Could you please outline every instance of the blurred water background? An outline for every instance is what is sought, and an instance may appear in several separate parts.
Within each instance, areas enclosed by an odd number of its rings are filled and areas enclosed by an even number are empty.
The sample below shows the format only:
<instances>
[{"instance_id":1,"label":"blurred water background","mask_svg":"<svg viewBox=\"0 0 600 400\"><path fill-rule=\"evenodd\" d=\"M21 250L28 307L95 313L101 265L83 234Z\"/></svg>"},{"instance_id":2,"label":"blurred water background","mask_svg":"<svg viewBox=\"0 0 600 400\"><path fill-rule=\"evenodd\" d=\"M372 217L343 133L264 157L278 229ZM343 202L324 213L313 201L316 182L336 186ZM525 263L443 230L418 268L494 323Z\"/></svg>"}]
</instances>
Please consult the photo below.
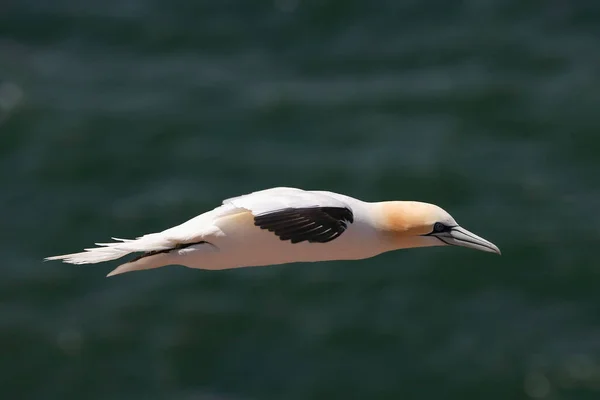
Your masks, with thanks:
<instances>
[{"instance_id":1,"label":"blurred water background","mask_svg":"<svg viewBox=\"0 0 600 400\"><path fill-rule=\"evenodd\" d=\"M277 399L600 399L600 267L598 263L600 182L600 4L594 1L538 0L376 0L174 1L140 0L3 0L0 6L0 247L2 262L0 285L0 390L3 399L201 399L224 400ZM133 237L172 226L218 205L223 198L278 185L337 191L371 201L395 199L432 201L447 209L465 226L499 245L503 257L454 247L400 251L361 261L305 264L214 272L172 267L104 279L116 263L80 267L40 261L43 257L75 251L111 237Z\"/></svg>"}]
</instances>

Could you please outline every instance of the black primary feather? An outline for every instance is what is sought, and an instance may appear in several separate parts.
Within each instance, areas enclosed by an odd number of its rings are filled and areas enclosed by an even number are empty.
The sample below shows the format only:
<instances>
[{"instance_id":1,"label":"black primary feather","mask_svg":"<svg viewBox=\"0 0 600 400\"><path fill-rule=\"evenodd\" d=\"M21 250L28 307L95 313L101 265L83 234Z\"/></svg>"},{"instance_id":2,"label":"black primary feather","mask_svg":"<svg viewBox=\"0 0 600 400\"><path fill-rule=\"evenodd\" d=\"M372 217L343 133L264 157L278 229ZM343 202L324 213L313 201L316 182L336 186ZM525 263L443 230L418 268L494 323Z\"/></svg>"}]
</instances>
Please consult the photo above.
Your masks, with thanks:
<instances>
[{"instance_id":1,"label":"black primary feather","mask_svg":"<svg viewBox=\"0 0 600 400\"><path fill-rule=\"evenodd\" d=\"M309 208L288 208L260 215L254 217L254 224L262 229L272 232L282 240L289 240L293 243L297 243L305 241L313 243L326 243L340 236L347 229L347 223L353 223L354 219L352 211L348 208L344 207L313 207Z\"/></svg>"}]
</instances>

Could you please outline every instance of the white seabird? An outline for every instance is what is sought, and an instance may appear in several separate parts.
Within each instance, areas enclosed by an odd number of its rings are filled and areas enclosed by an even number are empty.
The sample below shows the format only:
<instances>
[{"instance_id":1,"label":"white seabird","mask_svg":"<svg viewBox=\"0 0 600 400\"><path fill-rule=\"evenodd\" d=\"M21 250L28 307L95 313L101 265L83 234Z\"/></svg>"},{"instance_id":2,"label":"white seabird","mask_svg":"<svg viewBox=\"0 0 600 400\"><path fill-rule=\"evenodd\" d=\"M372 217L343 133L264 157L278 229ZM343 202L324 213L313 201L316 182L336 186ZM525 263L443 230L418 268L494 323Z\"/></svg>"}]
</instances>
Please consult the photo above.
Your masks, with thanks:
<instances>
[{"instance_id":1,"label":"white seabird","mask_svg":"<svg viewBox=\"0 0 600 400\"><path fill-rule=\"evenodd\" d=\"M87 249L83 252L50 257L44 260L59 260L73 264L91 264L117 259L132 253L142 253L135 258L117 267L108 276L134 271L151 269L174 264L195 268L213 270L303 262L366 259L391 250L420 247L455 245L501 254L497 246L459 226L451 215L436 205L412 201L365 202L345 195L324 191L307 191L295 188L278 187L224 200L221 206L162 232L146 234L134 240L113 238L114 243L96 243L97 247Z\"/></svg>"}]
</instances>

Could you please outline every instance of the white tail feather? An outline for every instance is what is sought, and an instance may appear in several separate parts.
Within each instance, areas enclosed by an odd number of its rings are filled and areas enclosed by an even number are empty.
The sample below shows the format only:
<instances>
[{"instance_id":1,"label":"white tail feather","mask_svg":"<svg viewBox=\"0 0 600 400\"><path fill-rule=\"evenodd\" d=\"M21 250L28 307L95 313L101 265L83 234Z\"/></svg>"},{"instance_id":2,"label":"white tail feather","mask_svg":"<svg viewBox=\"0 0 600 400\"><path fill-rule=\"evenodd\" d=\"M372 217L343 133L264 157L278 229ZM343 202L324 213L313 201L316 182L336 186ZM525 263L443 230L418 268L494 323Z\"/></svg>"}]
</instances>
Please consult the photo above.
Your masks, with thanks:
<instances>
[{"instance_id":1,"label":"white tail feather","mask_svg":"<svg viewBox=\"0 0 600 400\"><path fill-rule=\"evenodd\" d=\"M48 257L43 260L60 260L66 263L75 264L94 264L118 259L132 253L152 253L120 265L107 276L138 270L157 268L165 265L174 264L181 260L181 256L192 251L197 251L201 248L208 251L214 251L213 246L203 246L204 238L208 236L222 234L219 228L212 223L216 216L223 216L233 212L240 211L229 206L222 209L218 208L213 211L198 216L184 223L161 232L148 234L134 239L111 238L116 242L106 243L95 243L99 247L88 248L81 252ZM190 246L181 246L186 244Z\"/></svg>"},{"instance_id":2,"label":"white tail feather","mask_svg":"<svg viewBox=\"0 0 600 400\"><path fill-rule=\"evenodd\" d=\"M48 257L44 260L61 260L66 263L77 264L93 264L117 259L129 254L137 252L146 252L166 250L176 247L178 243L168 239L161 235L162 234L148 234L134 240L113 238L112 239L120 242L112 243L96 243L98 247L86 249L82 252L56 256Z\"/></svg>"},{"instance_id":3,"label":"white tail feather","mask_svg":"<svg viewBox=\"0 0 600 400\"><path fill-rule=\"evenodd\" d=\"M150 269L157 268L170 264L171 259L169 253L160 253L152 255L143 257L132 262L128 262L120 265L106 276L109 277L123 273L141 270L146 270Z\"/></svg>"}]
</instances>

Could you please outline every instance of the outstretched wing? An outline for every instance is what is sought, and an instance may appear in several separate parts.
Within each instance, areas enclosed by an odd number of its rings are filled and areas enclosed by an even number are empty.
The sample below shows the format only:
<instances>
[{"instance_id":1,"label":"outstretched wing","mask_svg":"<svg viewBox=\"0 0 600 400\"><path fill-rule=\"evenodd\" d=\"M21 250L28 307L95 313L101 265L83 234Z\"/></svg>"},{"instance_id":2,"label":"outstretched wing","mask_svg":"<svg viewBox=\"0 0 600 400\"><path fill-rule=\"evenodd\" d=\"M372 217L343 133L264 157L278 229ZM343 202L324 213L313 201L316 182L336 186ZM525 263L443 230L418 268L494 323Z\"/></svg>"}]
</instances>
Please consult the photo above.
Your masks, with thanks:
<instances>
[{"instance_id":1,"label":"outstretched wing","mask_svg":"<svg viewBox=\"0 0 600 400\"><path fill-rule=\"evenodd\" d=\"M352 209L347 203L331 194L324 192L305 191L300 189L280 187L256 192L225 200L223 204L228 204L251 211L255 218L255 225L272 232L282 240L290 240L293 244L305 241L316 243L323 243L328 242L340 236L354 219Z\"/></svg>"},{"instance_id":2,"label":"outstretched wing","mask_svg":"<svg viewBox=\"0 0 600 400\"><path fill-rule=\"evenodd\" d=\"M354 219L352 211L348 208L332 207L315 207L311 208L288 208L259 215L254 217L255 225L261 228L272 232L282 240L289 240L293 243L298 243L303 241L307 241L313 243L325 243L335 239L343 233L347 227L347 223L352 223Z\"/></svg>"}]
</instances>

